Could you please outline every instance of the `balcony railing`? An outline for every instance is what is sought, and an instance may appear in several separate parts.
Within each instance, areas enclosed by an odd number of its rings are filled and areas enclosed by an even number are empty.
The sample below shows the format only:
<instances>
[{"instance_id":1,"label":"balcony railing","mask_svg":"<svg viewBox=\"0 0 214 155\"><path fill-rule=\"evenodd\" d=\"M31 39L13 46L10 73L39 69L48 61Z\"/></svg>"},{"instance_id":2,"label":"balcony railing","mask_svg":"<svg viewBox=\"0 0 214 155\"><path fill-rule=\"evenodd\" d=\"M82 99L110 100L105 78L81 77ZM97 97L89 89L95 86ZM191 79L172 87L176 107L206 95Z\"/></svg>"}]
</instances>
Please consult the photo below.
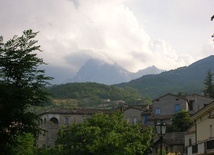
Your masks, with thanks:
<instances>
[{"instance_id":1,"label":"balcony railing","mask_svg":"<svg viewBox=\"0 0 214 155\"><path fill-rule=\"evenodd\" d=\"M195 144L186 148L186 153L189 154L202 154L206 153L205 154L209 152L209 154L212 153L214 154L214 139L208 139L208 140L201 142L197 144Z\"/></svg>"},{"instance_id":2,"label":"balcony railing","mask_svg":"<svg viewBox=\"0 0 214 155\"><path fill-rule=\"evenodd\" d=\"M207 150L214 149L214 139L212 140L207 141Z\"/></svg>"}]
</instances>

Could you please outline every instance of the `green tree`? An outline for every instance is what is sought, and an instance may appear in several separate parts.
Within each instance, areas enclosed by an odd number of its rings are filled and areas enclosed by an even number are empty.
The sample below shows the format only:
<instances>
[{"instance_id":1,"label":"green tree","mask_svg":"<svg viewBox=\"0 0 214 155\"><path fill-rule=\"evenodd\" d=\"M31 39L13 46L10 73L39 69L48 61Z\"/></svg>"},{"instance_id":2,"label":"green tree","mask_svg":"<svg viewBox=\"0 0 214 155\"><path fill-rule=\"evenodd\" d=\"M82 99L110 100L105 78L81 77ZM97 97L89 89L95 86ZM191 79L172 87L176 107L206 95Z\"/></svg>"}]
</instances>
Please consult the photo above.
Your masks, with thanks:
<instances>
[{"instance_id":1,"label":"green tree","mask_svg":"<svg viewBox=\"0 0 214 155\"><path fill-rule=\"evenodd\" d=\"M190 118L190 115L188 111L180 110L182 111L180 111L176 114L172 120L172 124L171 125L167 127L168 132L183 132L187 130L192 124L192 122Z\"/></svg>"},{"instance_id":2,"label":"green tree","mask_svg":"<svg viewBox=\"0 0 214 155\"><path fill-rule=\"evenodd\" d=\"M35 139L33 135L28 133L25 134L21 135L18 135L17 138L17 146L13 147L12 150L12 154L15 155L34 155L34 149L35 149L34 147Z\"/></svg>"},{"instance_id":3,"label":"green tree","mask_svg":"<svg viewBox=\"0 0 214 155\"><path fill-rule=\"evenodd\" d=\"M100 113L93 116L93 117L81 124L74 124L66 128L61 129L58 134L58 138L56 142L57 145L62 146L63 154L68 155L76 154L77 155L92 155L90 154L97 155L101 154L106 155L112 154L110 155L140 155L146 152L149 147L150 147L150 143L152 139L152 131L151 126L143 129L140 124L136 125L130 124L123 120L123 115L119 113L111 114L106 114Z\"/></svg>"},{"instance_id":4,"label":"green tree","mask_svg":"<svg viewBox=\"0 0 214 155\"><path fill-rule=\"evenodd\" d=\"M208 70L206 78L204 79L204 83L205 87L204 92L205 95L210 97L214 97L214 92L213 77L213 73L211 73L211 70Z\"/></svg>"},{"instance_id":5,"label":"green tree","mask_svg":"<svg viewBox=\"0 0 214 155\"><path fill-rule=\"evenodd\" d=\"M0 37L0 135L1 139L0 144L0 150L1 154L7 154L8 147L17 143L17 135L20 135L24 133L31 133L36 136L41 132L38 126L39 117L35 114L29 111L28 112L28 108L34 106L42 106L45 102L49 100L48 94L45 88L45 86L49 83L46 81L52 78L45 76L45 71L37 68L41 65L46 65L41 58L38 58L36 52L41 52L40 46L36 45L38 41L32 39L38 34L30 30L24 31L22 37L15 36L11 39L5 43L3 43L3 37Z\"/></svg>"},{"instance_id":6,"label":"green tree","mask_svg":"<svg viewBox=\"0 0 214 155\"><path fill-rule=\"evenodd\" d=\"M177 95L179 97L183 97L184 99L187 95L187 93L183 92L178 92Z\"/></svg>"}]
</instances>

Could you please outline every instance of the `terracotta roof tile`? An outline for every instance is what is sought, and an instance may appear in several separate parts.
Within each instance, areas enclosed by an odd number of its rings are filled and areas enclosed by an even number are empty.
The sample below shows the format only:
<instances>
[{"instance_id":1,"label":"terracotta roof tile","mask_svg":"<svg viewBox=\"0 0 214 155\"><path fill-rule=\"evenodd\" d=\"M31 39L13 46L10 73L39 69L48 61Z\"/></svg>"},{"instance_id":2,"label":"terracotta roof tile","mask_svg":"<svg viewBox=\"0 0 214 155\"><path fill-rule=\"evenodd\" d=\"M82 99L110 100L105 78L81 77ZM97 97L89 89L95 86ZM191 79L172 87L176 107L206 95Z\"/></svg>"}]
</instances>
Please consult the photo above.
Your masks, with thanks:
<instances>
[{"instance_id":1,"label":"terracotta roof tile","mask_svg":"<svg viewBox=\"0 0 214 155\"><path fill-rule=\"evenodd\" d=\"M103 113L111 113L119 110L107 109L92 109L76 108L52 108L53 109L49 109L41 112L37 115L50 114L88 114Z\"/></svg>"}]
</instances>

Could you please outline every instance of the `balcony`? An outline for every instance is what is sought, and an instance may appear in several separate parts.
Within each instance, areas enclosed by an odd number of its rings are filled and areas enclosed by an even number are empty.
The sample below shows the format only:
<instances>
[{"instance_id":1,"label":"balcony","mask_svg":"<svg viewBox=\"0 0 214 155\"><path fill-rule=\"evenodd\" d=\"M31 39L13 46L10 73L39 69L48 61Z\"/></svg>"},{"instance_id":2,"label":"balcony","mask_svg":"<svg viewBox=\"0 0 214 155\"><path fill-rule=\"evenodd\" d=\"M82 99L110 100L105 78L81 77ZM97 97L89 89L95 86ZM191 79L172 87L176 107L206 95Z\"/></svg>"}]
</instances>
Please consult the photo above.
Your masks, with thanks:
<instances>
[{"instance_id":1,"label":"balcony","mask_svg":"<svg viewBox=\"0 0 214 155\"><path fill-rule=\"evenodd\" d=\"M207 153L213 153L214 151L214 139L209 140L207 141L205 146L206 146Z\"/></svg>"},{"instance_id":2,"label":"balcony","mask_svg":"<svg viewBox=\"0 0 214 155\"><path fill-rule=\"evenodd\" d=\"M197 144L195 144L186 148L186 152L187 151L186 153L189 155L191 155L195 154L193 155L206 154L214 154L214 139L208 139L208 140L201 142Z\"/></svg>"}]
</instances>

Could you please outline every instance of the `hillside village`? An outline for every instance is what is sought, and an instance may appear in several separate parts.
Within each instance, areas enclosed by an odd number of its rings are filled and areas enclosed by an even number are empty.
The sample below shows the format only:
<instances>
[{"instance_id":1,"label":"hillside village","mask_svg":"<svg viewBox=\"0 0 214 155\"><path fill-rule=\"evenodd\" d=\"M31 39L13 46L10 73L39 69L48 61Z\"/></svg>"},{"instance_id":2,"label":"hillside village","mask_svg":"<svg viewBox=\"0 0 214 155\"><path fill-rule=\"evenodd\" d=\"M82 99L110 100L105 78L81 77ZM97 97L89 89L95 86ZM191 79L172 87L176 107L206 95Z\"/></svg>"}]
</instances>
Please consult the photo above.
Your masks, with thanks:
<instances>
[{"instance_id":1,"label":"hillside village","mask_svg":"<svg viewBox=\"0 0 214 155\"><path fill-rule=\"evenodd\" d=\"M113 154L150 154L154 155L171 153L180 154L214 154L214 130L213 126L214 110L214 105L213 68L214 56L212 55L189 66L180 68L155 75L147 75L129 82L116 85L107 86L103 84L91 83L70 83L61 85L47 86L52 77L46 76L45 71L39 68L38 66L47 64L42 59L38 58L34 51L41 51L40 46L36 46L37 41L32 40L38 33L31 30L26 30L21 37L17 36L3 44L3 37L0 37L0 48L1 52L0 63L0 134L1 139L0 144L0 153L4 155L13 154L39 154L34 151L50 151L44 154L49 154L53 151L59 151L57 155L63 153L68 147L68 155L72 151L72 154L93 154L100 148L98 155L106 151L105 155L109 155L108 147L111 143ZM104 119L100 119L97 124L102 124L107 120L106 128L94 128L93 124L89 124L90 132L84 135L86 129L81 136L77 135L77 140L83 137L77 150L73 150L76 141L69 147L70 140L67 136L67 131L72 127L84 126L98 114L110 114ZM178 132L167 130L173 122L173 120L182 110L191 116L192 125L187 129ZM86 135L89 135L91 140L95 143L95 147L90 148L83 153L81 152L84 147ZM64 133L62 144L53 147L60 134L59 130ZM121 117L114 117L117 121L111 118L115 112L122 113ZM61 100L70 106L61 107L59 103ZM102 148L103 143L108 137L112 138L110 142L106 141L104 149ZM94 142L95 137L93 135L94 131L98 132L97 136L99 140ZM60 108L56 108L52 101L56 101ZM117 124L121 124L116 130L112 130ZM71 132L71 137L77 133L79 128L75 132ZM116 136L120 143L114 142ZM197 90L201 93L190 93ZM71 107L66 101L72 102ZM107 134L102 139L100 138L103 134ZM203 84L205 85L205 89L201 89Z\"/></svg>"},{"instance_id":2,"label":"hillside village","mask_svg":"<svg viewBox=\"0 0 214 155\"><path fill-rule=\"evenodd\" d=\"M200 82L204 80L207 73L207 68L213 69L213 65L214 56L211 56L194 63L187 67L181 68L156 75L149 75L144 77L152 77L157 80L161 77L165 77L167 82L166 86L168 87L169 83L167 80L176 81L167 89L163 88L163 91L156 90L155 98L151 99L147 98L141 98L131 87L137 88L140 87L133 82L138 83L139 79L134 80L127 83L120 84L115 86L108 86L96 83L69 83L61 85L57 85L49 88L50 93L52 94L54 98L58 98L57 103L62 106L45 109L39 113L41 120L38 126L47 131L44 135L40 135L37 142L37 147L53 147L57 138L57 133L62 126L67 126L76 123L82 123L96 113L101 113L110 114L116 111L124 113L123 119L131 124L141 124L143 128L148 126L152 127L155 135L154 140L154 144L148 153L149 154L156 155L160 153L160 148L162 148L166 154L173 152L181 154L210 154L214 153L214 140L212 139L214 131L213 127L212 118L214 114L213 106L214 104L214 99L203 93L204 94L189 93L195 91L198 92L205 86ZM195 123L184 132L173 132L167 131L161 140L157 134L155 128L158 122L163 121L167 126L171 125L173 119L178 112L183 110L186 111L191 115L191 120ZM181 84L177 92L184 90L190 94L180 92L175 95L175 91L177 87L176 82L178 83L178 80ZM167 91L174 90L173 93L165 93L165 95L158 96L156 95ZM125 91L120 87L124 87L124 85L131 86ZM64 108L62 102L73 105L71 107L65 106ZM152 82L145 81L141 81L142 84L146 83L151 84ZM201 87L193 87L187 84L193 84ZM85 104L77 103L86 100ZM200 76L198 76L198 72L200 69ZM191 78L193 82L188 82ZM144 88L146 86L139 86ZM68 100L67 98L74 98ZM190 87L187 90L186 87Z\"/></svg>"},{"instance_id":3,"label":"hillside village","mask_svg":"<svg viewBox=\"0 0 214 155\"><path fill-rule=\"evenodd\" d=\"M163 140L163 147L166 153L171 152L176 152L182 154L189 154L187 155L196 154L213 154L214 145L213 147L214 141L212 138L214 134L214 129L213 125L212 120L214 113L214 98L212 98L197 94L192 94L184 97L180 97L176 95L168 93L153 100L151 105L143 106L129 106L125 104L122 107L114 109L85 109L81 108L63 109L52 109L45 111L41 112L39 115L41 119L40 127L48 131L44 136L40 135L37 142L38 147L53 146L57 137L57 132L61 126L69 125L75 123L81 123L89 117L96 113L111 113L115 111L121 111L124 115L124 120L132 124L141 124L143 128L145 126L150 126L155 128L156 123L162 120L167 124L170 124L172 119L178 111L184 110L189 112L194 123L186 132L169 132L164 135ZM149 154L157 155L160 147L160 139L156 136L154 140L154 146Z\"/></svg>"}]
</instances>

